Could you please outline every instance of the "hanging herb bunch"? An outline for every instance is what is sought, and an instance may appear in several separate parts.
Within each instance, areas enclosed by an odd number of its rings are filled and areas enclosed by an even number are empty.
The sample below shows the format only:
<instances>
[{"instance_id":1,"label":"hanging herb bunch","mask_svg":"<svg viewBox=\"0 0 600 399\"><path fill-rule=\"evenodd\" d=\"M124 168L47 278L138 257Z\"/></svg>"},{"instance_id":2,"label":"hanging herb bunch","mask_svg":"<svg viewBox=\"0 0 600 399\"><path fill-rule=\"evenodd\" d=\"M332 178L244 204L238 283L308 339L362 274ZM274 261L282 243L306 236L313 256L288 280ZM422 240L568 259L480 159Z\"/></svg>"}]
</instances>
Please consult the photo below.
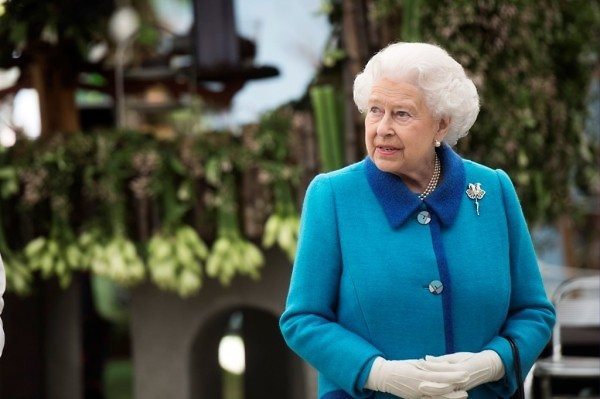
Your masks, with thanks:
<instances>
[{"instance_id":1,"label":"hanging herb bunch","mask_svg":"<svg viewBox=\"0 0 600 399\"><path fill-rule=\"evenodd\" d=\"M194 188L194 180L200 177L198 167L187 170L182 160L178 158L173 147L163 152L163 158L160 167L149 167L149 154L139 154L134 163L140 175L139 179L148 178L148 184L162 216L160 224L148 242L146 247L149 271L151 280L162 289L176 292L183 297L187 297L198 292L202 284L202 266L208 255L208 250L207 246L194 229L184 223L184 217L197 200Z\"/></svg>"},{"instance_id":2,"label":"hanging herb bunch","mask_svg":"<svg viewBox=\"0 0 600 399\"><path fill-rule=\"evenodd\" d=\"M72 203L69 199L77 176L74 163L69 162L68 149L62 137L57 135L41 152L35 154L32 168L23 170L21 175L25 184L23 192L25 203L31 206L36 205L36 200L46 199L50 216L46 226L47 234L39 236L28 243L23 250L25 259L32 271L38 271L43 278L56 277L62 287L69 286L73 271L80 270L84 267L82 260L82 252L76 241L76 237L71 224ZM36 187L39 192L35 193ZM45 190L42 195L41 189Z\"/></svg>"},{"instance_id":3,"label":"hanging herb bunch","mask_svg":"<svg viewBox=\"0 0 600 399\"><path fill-rule=\"evenodd\" d=\"M17 167L11 165L7 157L7 152L4 147L0 147L0 187L0 252L6 273L7 284L10 289L21 295L29 293L32 279L32 273L21 254L12 250L9 244L5 231L5 220L4 215L10 208L9 203L10 199L15 197L19 191L19 179Z\"/></svg>"},{"instance_id":4,"label":"hanging herb bunch","mask_svg":"<svg viewBox=\"0 0 600 399\"><path fill-rule=\"evenodd\" d=\"M248 276L257 280L260 276L259 271L264 265L264 256L258 247L249 240L245 238L241 232L239 217L238 196L235 177L236 171L240 170L239 166L243 166L244 155L240 149L230 145L221 145L212 154L206 165L206 181L216 189L216 194L212 202L217 211L217 235L206 264L206 271L208 276L218 278L222 284L229 285L233 277L237 274ZM235 170L236 162L241 162Z\"/></svg>"},{"instance_id":5,"label":"hanging herb bunch","mask_svg":"<svg viewBox=\"0 0 600 399\"><path fill-rule=\"evenodd\" d=\"M237 275L258 279L265 260L261 248L244 235L239 213L241 209L238 190L242 175L249 168L256 168L268 177L274 203L265 208L275 210L268 218L264 246L269 247L278 244L292 260L297 240L298 216L293 196L298 174L288 157L289 113L266 117L258 128L256 148L246 148L240 139L227 132L204 133L192 136L180 136L168 141L159 141L150 135L134 131L103 131L91 134L77 133L42 141L19 140L14 147L0 151L0 249L7 271L8 289L21 294L29 292L35 274L45 278L56 278L63 287L68 286L75 272L83 272L112 281L123 287L132 287L148 277L157 287L187 297L201 290L204 276L217 279L228 286Z\"/></svg>"},{"instance_id":6,"label":"hanging herb bunch","mask_svg":"<svg viewBox=\"0 0 600 399\"><path fill-rule=\"evenodd\" d=\"M145 274L145 267L135 244L130 238L128 230L126 184L132 173L129 163L137 145L141 144L135 132L124 132L116 135L108 134L95 136L95 141L93 162L85 167L84 188L90 210L94 210L87 218L78 242L84 253L83 262L95 275L106 277L124 286L131 286L141 281Z\"/></svg>"},{"instance_id":7,"label":"hanging herb bunch","mask_svg":"<svg viewBox=\"0 0 600 399\"><path fill-rule=\"evenodd\" d=\"M264 115L255 135L257 158L261 160L260 165L262 180L270 184L273 194L274 211L266 221L262 242L264 248L269 248L277 244L286 254L290 261L294 260L297 246L300 217L293 196L293 187L298 186L299 176L299 168L292 166L289 151L290 145L289 140L290 135L286 133L291 131L291 109L284 108Z\"/></svg>"}]
</instances>

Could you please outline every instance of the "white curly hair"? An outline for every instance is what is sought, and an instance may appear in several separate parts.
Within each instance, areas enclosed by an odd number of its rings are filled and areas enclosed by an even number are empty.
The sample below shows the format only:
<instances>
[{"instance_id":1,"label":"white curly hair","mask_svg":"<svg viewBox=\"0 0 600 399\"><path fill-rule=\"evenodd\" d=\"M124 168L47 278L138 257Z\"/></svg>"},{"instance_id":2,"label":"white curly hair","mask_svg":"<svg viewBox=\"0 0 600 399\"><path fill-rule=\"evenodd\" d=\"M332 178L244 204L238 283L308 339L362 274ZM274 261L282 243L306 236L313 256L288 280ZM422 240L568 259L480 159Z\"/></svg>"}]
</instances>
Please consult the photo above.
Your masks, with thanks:
<instances>
[{"instance_id":1,"label":"white curly hair","mask_svg":"<svg viewBox=\"0 0 600 399\"><path fill-rule=\"evenodd\" d=\"M394 81L408 82L415 85L422 91L426 104L435 119L449 117L451 121L448 132L443 141L452 146L461 138L465 136L474 123L479 112L479 97L474 83L466 75L462 66L443 49L435 45L424 43L409 43L402 42L389 45L380 51L369 60L363 71L356 76L354 83L354 100L360 112L366 112L373 84L384 78Z\"/></svg>"}]
</instances>

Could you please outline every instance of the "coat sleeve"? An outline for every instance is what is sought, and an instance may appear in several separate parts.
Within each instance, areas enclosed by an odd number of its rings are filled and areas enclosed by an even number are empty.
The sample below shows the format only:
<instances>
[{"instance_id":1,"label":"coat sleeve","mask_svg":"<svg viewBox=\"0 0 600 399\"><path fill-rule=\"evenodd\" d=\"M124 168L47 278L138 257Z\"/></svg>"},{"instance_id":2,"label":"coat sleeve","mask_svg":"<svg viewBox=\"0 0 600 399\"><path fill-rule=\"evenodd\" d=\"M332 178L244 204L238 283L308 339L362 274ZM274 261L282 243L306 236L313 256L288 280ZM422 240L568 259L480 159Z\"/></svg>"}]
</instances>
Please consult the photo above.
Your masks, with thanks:
<instances>
[{"instance_id":1,"label":"coat sleeve","mask_svg":"<svg viewBox=\"0 0 600 399\"><path fill-rule=\"evenodd\" d=\"M512 353L509 342L503 337L510 336L514 340L519 350L523 380L537 359L548 342L555 322L555 311L553 306L546 296L533 245L521 207L514 187L508 175L503 170L496 170L502 188L509 235L509 251L511 286L510 302L507 318L499 335L492 339L484 349L490 349L496 351L502 359L505 371L504 379L491 383L490 387L501 397L508 397L515 392L517 385Z\"/></svg>"},{"instance_id":2,"label":"coat sleeve","mask_svg":"<svg viewBox=\"0 0 600 399\"><path fill-rule=\"evenodd\" d=\"M285 310L280 319L280 326L283 336L290 348L319 371L326 378L356 398L367 398L373 391L363 390L373 362L377 356L382 356L381 352L363 338L346 329L337 323L336 311L342 264L334 199L331 183L326 175L319 175L309 184L303 207L298 248L295 261Z\"/></svg>"},{"instance_id":3,"label":"coat sleeve","mask_svg":"<svg viewBox=\"0 0 600 399\"><path fill-rule=\"evenodd\" d=\"M4 304L3 295L5 291L6 285L5 272L2 260L0 256L0 316L1 316L3 310ZM5 340L5 336L2 321L0 317L0 320L0 357L3 351Z\"/></svg>"}]
</instances>

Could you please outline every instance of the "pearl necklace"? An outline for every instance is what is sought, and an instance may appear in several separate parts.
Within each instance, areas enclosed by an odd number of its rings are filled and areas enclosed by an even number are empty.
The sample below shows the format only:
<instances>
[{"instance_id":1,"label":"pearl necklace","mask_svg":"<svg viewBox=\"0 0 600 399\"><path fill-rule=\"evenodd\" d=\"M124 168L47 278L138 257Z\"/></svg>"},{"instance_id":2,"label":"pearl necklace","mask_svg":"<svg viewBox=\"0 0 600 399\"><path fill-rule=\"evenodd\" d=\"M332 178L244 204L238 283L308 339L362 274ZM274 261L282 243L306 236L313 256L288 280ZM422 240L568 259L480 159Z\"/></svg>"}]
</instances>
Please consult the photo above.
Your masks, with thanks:
<instances>
[{"instance_id":1,"label":"pearl necklace","mask_svg":"<svg viewBox=\"0 0 600 399\"><path fill-rule=\"evenodd\" d=\"M436 152L435 156L434 167L434 171L432 176L425 190L420 194L418 196L420 200L424 200L427 196L433 192L437 186L438 182L441 172L441 165L438 157Z\"/></svg>"}]
</instances>

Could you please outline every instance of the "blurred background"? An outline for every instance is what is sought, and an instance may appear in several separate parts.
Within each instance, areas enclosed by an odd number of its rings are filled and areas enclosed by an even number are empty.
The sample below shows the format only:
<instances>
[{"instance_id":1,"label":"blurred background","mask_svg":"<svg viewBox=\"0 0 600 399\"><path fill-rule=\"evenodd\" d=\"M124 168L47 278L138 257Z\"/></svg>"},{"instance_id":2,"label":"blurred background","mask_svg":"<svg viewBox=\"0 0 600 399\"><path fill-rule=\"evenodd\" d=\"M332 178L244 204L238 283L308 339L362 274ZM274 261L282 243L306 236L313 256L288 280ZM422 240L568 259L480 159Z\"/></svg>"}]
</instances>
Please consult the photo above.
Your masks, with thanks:
<instances>
[{"instance_id":1,"label":"blurred background","mask_svg":"<svg viewBox=\"0 0 600 399\"><path fill-rule=\"evenodd\" d=\"M516 185L533 236L547 292L557 300L557 288L574 278L598 279L600 271L600 4L589 0L286 0L0 0L0 249L6 270L8 291L3 316L7 344L0 364L0 398L213 399L314 398L315 372L285 347L277 324L285 302L296 245L300 209L306 187L314 175L364 158L362 118L352 100L352 80L374 53L393 41L423 41L440 44L463 65L480 92L482 109L470 133L455 149L464 157L507 171ZM559 316L564 318L562 353L591 359L591 369L600 368L600 315L600 300L577 292ZM541 371L529 380L530 396L600 397L600 381L595 374L548 378ZM543 358L557 351L549 345Z\"/></svg>"}]
</instances>

